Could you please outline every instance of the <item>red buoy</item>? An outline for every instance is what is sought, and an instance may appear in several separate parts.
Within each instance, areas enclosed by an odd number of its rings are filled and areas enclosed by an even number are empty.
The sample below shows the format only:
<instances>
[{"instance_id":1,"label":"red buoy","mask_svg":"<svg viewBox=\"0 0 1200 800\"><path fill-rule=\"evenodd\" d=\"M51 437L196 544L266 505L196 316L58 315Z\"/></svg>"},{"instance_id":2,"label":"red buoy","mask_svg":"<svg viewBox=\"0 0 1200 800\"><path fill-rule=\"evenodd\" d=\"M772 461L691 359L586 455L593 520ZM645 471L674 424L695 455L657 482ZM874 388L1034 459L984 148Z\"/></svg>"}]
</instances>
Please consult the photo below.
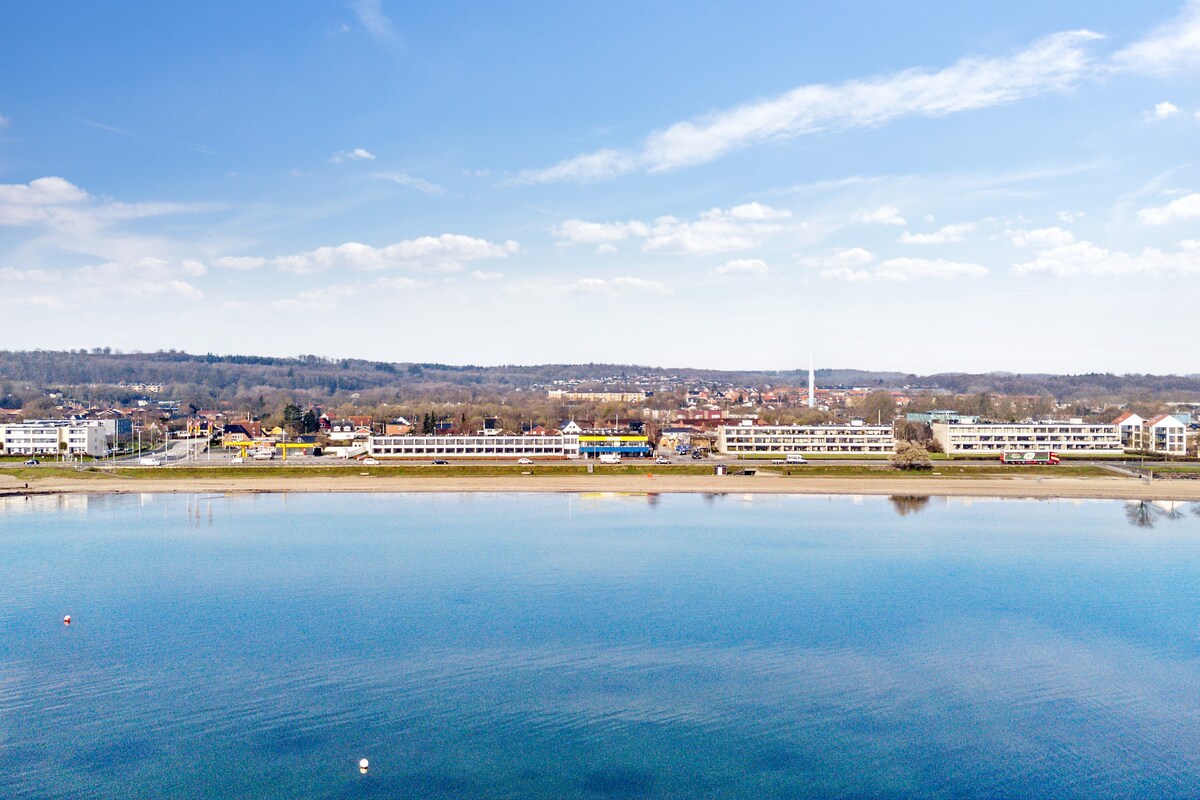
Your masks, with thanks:
<instances>
[{"instance_id":1,"label":"red buoy","mask_svg":"<svg viewBox=\"0 0 1200 800\"><path fill-rule=\"evenodd\" d=\"M64 616L63 621L64 625L70 625L71 623L71 615L68 615Z\"/></svg>"}]
</instances>

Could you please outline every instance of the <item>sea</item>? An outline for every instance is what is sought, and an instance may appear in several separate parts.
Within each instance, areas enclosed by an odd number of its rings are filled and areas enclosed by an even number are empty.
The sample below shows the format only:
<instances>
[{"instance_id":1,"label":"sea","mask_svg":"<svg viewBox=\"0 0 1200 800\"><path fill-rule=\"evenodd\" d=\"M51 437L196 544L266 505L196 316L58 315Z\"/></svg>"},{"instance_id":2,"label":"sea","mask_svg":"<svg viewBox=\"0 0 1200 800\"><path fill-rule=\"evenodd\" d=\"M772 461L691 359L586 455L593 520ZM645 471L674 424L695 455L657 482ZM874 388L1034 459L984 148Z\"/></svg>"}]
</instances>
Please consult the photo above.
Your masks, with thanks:
<instances>
[{"instance_id":1,"label":"sea","mask_svg":"<svg viewBox=\"0 0 1200 800\"><path fill-rule=\"evenodd\" d=\"M714 494L140 494L0 498L0 798L34 798L1186 798L1200 796L1200 504L1151 502Z\"/></svg>"}]
</instances>

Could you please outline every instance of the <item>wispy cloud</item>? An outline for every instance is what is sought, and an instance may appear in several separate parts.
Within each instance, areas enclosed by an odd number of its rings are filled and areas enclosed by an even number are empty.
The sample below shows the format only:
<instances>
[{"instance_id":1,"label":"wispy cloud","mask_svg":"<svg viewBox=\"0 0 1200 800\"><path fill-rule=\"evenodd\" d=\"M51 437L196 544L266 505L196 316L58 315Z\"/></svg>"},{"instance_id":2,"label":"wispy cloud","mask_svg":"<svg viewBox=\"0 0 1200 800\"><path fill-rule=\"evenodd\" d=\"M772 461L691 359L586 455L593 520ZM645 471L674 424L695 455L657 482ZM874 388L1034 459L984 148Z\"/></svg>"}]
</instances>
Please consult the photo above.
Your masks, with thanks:
<instances>
[{"instance_id":1,"label":"wispy cloud","mask_svg":"<svg viewBox=\"0 0 1200 800\"><path fill-rule=\"evenodd\" d=\"M882 262L876 266L858 270L848 267L837 267L822 271L821 276L825 279L858 283L882 281L893 282L904 282L921 279L949 279L978 278L987 275L990 270L978 264L962 262L954 262L938 259L906 258L893 258Z\"/></svg>"},{"instance_id":2,"label":"wispy cloud","mask_svg":"<svg viewBox=\"0 0 1200 800\"><path fill-rule=\"evenodd\" d=\"M976 229L975 223L965 223L947 225L931 233L919 233L915 234L905 231L898 240L905 244L939 244L962 241L965 237Z\"/></svg>"},{"instance_id":3,"label":"wispy cloud","mask_svg":"<svg viewBox=\"0 0 1200 800\"><path fill-rule=\"evenodd\" d=\"M141 138L140 134L118 127L102 123L96 121L72 117L71 119L81 124L97 129L130 138Z\"/></svg>"},{"instance_id":4,"label":"wispy cloud","mask_svg":"<svg viewBox=\"0 0 1200 800\"><path fill-rule=\"evenodd\" d=\"M395 38L395 31L391 21L383 11L381 0L353 0L350 6L365 30L374 38L378 40L389 40Z\"/></svg>"},{"instance_id":5,"label":"wispy cloud","mask_svg":"<svg viewBox=\"0 0 1200 800\"><path fill-rule=\"evenodd\" d=\"M1111 61L1116 69L1151 74L1167 74L1188 68L1200 67L1200 0L1190 0L1176 19L1157 28L1148 36L1116 53Z\"/></svg>"},{"instance_id":6,"label":"wispy cloud","mask_svg":"<svg viewBox=\"0 0 1200 800\"><path fill-rule=\"evenodd\" d=\"M901 226L906 224L906 220L895 207L889 206L884 206L868 211L860 211L855 216L855 221L870 224L899 225Z\"/></svg>"},{"instance_id":7,"label":"wispy cloud","mask_svg":"<svg viewBox=\"0 0 1200 800\"><path fill-rule=\"evenodd\" d=\"M1032 260L1014 265L1013 270L1016 274L1046 273L1060 277L1155 275L1174 274L1200 274L1200 250L1193 249L1182 243L1181 249L1175 252L1168 252L1155 248L1147 248L1136 254L1120 251L1112 251L1088 241L1074 241L1069 244L1048 248L1037 253Z\"/></svg>"},{"instance_id":8,"label":"wispy cloud","mask_svg":"<svg viewBox=\"0 0 1200 800\"><path fill-rule=\"evenodd\" d=\"M649 223L636 220L602 223L579 220L569 220L552 230L562 245L592 244L608 245L634 238L641 239L643 251L688 255L706 255L748 249L759 245L765 237L784 229L792 213L788 210L774 208L754 201L727 209L715 208L701 213L694 219L682 219L671 216L660 217ZM607 249L597 252L612 252Z\"/></svg>"},{"instance_id":9,"label":"wispy cloud","mask_svg":"<svg viewBox=\"0 0 1200 800\"><path fill-rule=\"evenodd\" d=\"M390 173L380 173L380 177L399 185L415 189L426 194L434 196L444 196L448 194L447 190L441 186L420 178L412 176L402 172L394 172Z\"/></svg>"},{"instance_id":10,"label":"wispy cloud","mask_svg":"<svg viewBox=\"0 0 1200 800\"><path fill-rule=\"evenodd\" d=\"M394 268L428 271L451 271L461 269L464 262L496 258L505 258L520 252L520 245L515 241L495 242L459 234L445 234L406 240L382 247L352 242L264 260L261 265L269 265L285 272L308 274L336 269L379 270Z\"/></svg>"},{"instance_id":11,"label":"wispy cloud","mask_svg":"<svg viewBox=\"0 0 1200 800\"><path fill-rule=\"evenodd\" d=\"M1096 71L1097 65L1086 45L1103 36L1084 30L1056 33L1041 39L1012 56L993 58L967 57L937 72L914 69L834 85L816 84L801 86L780 96L682 122L650 134L635 151L625 152L609 149L576 156L545 168L521 173L516 183L601 180L637 170L656 172L707 163L739 149L816 133L879 126L906 116L936 117L1011 103L1042 94L1066 91Z\"/></svg>"},{"instance_id":12,"label":"wispy cloud","mask_svg":"<svg viewBox=\"0 0 1200 800\"><path fill-rule=\"evenodd\" d=\"M364 148L355 148L348 151L337 151L330 159L330 163L339 164L345 161L360 160L375 160L375 155Z\"/></svg>"},{"instance_id":13,"label":"wispy cloud","mask_svg":"<svg viewBox=\"0 0 1200 800\"><path fill-rule=\"evenodd\" d=\"M724 275L739 273L745 274L764 273L768 272L769 268L766 262L760 259L754 259L745 258L730 260L715 269L717 274Z\"/></svg>"},{"instance_id":14,"label":"wispy cloud","mask_svg":"<svg viewBox=\"0 0 1200 800\"><path fill-rule=\"evenodd\" d=\"M0 114L0 129L4 129L10 126L10 120L6 117Z\"/></svg>"}]
</instances>

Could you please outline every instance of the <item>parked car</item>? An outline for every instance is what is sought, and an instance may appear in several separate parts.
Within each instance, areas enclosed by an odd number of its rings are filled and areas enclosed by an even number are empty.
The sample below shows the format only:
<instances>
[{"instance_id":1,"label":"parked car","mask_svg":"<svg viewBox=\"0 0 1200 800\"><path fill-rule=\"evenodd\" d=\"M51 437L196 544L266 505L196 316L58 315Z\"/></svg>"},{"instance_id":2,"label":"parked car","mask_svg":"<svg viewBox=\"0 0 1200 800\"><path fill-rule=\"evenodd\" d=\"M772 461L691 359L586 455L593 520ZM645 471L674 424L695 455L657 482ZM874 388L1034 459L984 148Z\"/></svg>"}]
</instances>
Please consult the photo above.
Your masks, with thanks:
<instances>
[{"instance_id":1,"label":"parked car","mask_svg":"<svg viewBox=\"0 0 1200 800\"><path fill-rule=\"evenodd\" d=\"M39 460L35 458L32 458L25 461L23 465L31 466L40 464Z\"/></svg>"},{"instance_id":2,"label":"parked car","mask_svg":"<svg viewBox=\"0 0 1200 800\"><path fill-rule=\"evenodd\" d=\"M448 460L442 459L436 459L431 462L435 465L447 465L449 464Z\"/></svg>"},{"instance_id":3,"label":"parked car","mask_svg":"<svg viewBox=\"0 0 1200 800\"><path fill-rule=\"evenodd\" d=\"M363 459L361 463L365 465L371 465L369 466L379 465L380 462L374 458L370 457Z\"/></svg>"},{"instance_id":4,"label":"parked car","mask_svg":"<svg viewBox=\"0 0 1200 800\"><path fill-rule=\"evenodd\" d=\"M143 457L138 460L141 466L157 467L163 465L163 461L161 459L154 457Z\"/></svg>"},{"instance_id":5,"label":"parked car","mask_svg":"<svg viewBox=\"0 0 1200 800\"><path fill-rule=\"evenodd\" d=\"M518 459L517 463L521 465L532 465L534 462L529 457L523 457Z\"/></svg>"},{"instance_id":6,"label":"parked car","mask_svg":"<svg viewBox=\"0 0 1200 800\"><path fill-rule=\"evenodd\" d=\"M693 450L691 455L693 459L701 459L704 457L703 453L699 450Z\"/></svg>"},{"instance_id":7,"label":"parked car","mask_svg":"<svg viewBox=\"0 0 1200 800\"><path fill-rule=\"evenodd\" d=\"M672 460L666 457L660 456L656 458L655 464L668 465L672 464Z\"/></svg>"},{"instance_id":8,"label":"parked car","mask_svg":"<svg viewBox=\"0 0 1200 800\"><path fill-rule=\"evenodd\" d=\"M243 464L245 461L244 457L237 456L230 459L230 464Z\"/></svg>"}]
</instances>

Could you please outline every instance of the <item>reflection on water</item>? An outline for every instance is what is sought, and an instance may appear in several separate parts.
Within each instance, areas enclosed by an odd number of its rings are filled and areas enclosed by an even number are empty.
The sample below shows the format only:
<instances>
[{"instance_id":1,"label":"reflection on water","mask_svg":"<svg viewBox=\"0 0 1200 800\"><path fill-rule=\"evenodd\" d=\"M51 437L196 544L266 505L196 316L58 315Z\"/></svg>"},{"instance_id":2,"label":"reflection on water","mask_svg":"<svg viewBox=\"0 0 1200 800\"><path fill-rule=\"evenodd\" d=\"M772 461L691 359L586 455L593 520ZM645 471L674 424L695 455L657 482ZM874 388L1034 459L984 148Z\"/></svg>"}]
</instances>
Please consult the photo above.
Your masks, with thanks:
<instances>
[{"instance_id":1,"label":"reflection on water","mask_svg":"<svg viewBox=\"0 0 1200 800\"><path fill-rule=\"evenodd\" d=\"M1200 796L1200 522L1198 504L887 498L641 495L478 495L141 496L4 499L0 521L0 797L306 798L1185 797ZM1153 532L1128 530L1129 514L1152 520Z\"/></svg>"},{"instance_id":2,"label":"reflection on water","mask_svg":"<svg viewBox=\"0 0 1200 800\"><path fill-rule=\"evenodd\" d=\"M893 495L888 498L897 514L903 516L921 511L930 503L930 496L904 495Z\"/></svg>"},{"instance_id":3,"label":"reflection on water","mask_svg":"<svg viewBox=\"0 0 1200 800\"><path fill-rule=\"evenodd\" d=\"M1193 513L1200 515L1200 503L1188 503L1179 501L1159 500L1128 500L1125 506L1125 512L1126 518L1130 525L1141 528L1153 528L1157 522L1164 520L1178 520L1184 518L1185 510L1190 506Z\"/></svg>"}]
</instances>

